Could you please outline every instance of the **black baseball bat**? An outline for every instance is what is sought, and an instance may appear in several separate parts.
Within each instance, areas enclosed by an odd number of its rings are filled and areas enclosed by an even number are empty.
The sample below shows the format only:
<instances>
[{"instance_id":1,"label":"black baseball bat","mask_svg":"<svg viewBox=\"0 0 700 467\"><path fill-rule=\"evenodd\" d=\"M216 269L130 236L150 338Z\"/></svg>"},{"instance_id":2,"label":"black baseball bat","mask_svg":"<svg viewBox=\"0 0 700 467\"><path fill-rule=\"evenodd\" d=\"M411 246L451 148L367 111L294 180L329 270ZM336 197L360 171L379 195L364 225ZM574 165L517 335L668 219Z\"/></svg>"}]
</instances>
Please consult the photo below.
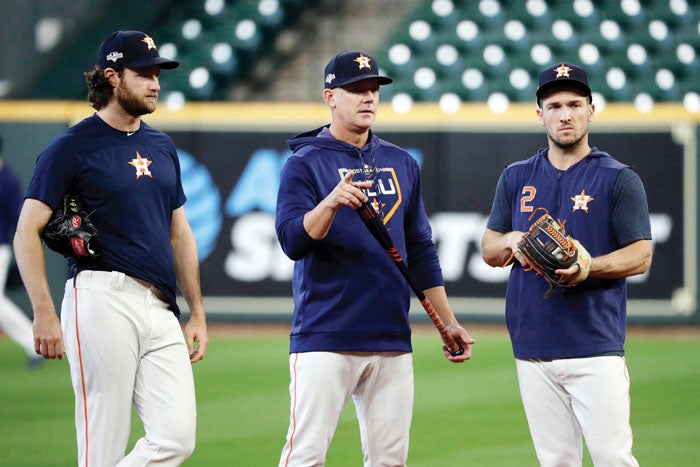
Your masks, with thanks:
<instances>
[{"instance_id":1,"label":"black baseball bat","mask_svg":"<svg viewBox=\"0 0 700 467\"><path fill-rule=\"evenodd\" d=\"M375 209L365 201L357 210L357 212L372 235L376 239L405 279L439 332L451 355L455 357L464 353L463 347L458 344L447 330L444 323L437 313L432 304L422 291L415 283L406 264L398 250L394 244L385 226L381 220L377 218Z\"/></svg>"}]
</instances>

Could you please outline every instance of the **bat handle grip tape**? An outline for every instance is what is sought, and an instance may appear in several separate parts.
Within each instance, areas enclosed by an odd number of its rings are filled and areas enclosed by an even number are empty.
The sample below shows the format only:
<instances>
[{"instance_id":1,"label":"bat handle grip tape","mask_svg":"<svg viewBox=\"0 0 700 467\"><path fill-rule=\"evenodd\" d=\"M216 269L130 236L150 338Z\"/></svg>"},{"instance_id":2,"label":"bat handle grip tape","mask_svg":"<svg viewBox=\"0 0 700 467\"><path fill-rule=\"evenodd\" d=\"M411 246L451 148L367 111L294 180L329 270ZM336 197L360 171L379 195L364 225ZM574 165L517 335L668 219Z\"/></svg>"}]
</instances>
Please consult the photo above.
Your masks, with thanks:
<instances>
[{"instance_id":1,"label":"bat handle grip tape","mask_svg":"<svg viewBox=\"0 0 700 467\"><path fill-rule=\"evenodd\" d=\"M464 354L464 348L458 344L447 330L446 327L434 308L431 302L425 297L421 302L421 303L438 330L451 356L458 356Z\"/></svg>"}]
</instances>

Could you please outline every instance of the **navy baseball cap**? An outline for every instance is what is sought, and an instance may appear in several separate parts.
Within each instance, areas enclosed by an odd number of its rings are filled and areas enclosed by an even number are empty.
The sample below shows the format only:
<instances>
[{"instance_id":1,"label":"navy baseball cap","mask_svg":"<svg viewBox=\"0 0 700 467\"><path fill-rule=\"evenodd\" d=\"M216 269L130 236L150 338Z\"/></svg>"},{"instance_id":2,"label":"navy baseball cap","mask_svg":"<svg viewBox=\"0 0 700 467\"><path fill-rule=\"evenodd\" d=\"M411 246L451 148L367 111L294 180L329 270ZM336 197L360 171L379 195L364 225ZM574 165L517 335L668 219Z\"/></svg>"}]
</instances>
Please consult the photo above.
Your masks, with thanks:
<instances>
[{"instance_id":1,"label":"navy baseball cap","mask_svg":"<svg viewBox=\"0 0 700 467\"><path fill-rule=\"evenodd\" d=\"M102 69L119 67L138 68L142 68L157 65L163 69L173 69L179 66L179 62L161 57L152 38L143 32L127 30L118 30L109 35L102 43L98 49L97 58L97 65Z\"/></svg>"},{"instance_id":2,"label":"navy baseball cap","mask_svg":"<svg viewBox=\"0 0 700 467\"><path fill-rule=\"evenodd\" d=\"M537 100L542 99L544 94L557 89L575 89L583 95L592 99L591 93L591 89L589 85L587 75L584 69L574 64L564 62L557 65L546 68L539 72L539 85L536 92Z\"/></svg>"},{"instance_id":3,"label":"navy baseball cap","mask_svg":"<svg viewBox=\"0 0 700 467\"><path fill-rule=\"evenodd\" d=\"M380 85L393 83L393 79L378 74L379 70L378 62L371 56L362 52L356 51L344 51L335 56L326 66L324 76L325 84L325 88L329 89L350 84L364 79L375 78L378 80Z\"/></svg>"}]
</instances>

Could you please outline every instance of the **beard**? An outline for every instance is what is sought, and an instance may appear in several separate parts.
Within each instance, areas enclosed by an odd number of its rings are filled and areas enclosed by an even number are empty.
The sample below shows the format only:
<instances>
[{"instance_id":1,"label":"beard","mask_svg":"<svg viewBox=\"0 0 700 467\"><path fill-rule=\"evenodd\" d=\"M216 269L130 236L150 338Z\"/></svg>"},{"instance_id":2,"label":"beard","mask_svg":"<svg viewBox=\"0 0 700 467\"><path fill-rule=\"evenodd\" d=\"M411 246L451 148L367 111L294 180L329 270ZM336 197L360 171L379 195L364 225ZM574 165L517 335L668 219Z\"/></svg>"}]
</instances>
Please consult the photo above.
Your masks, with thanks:
<instances>
[{"instance_id":1,"label":"beard","mask_svg":"<svg viewBox=\"0 0 700 467\"><path fill-rule=\"evenodd\" d=\"M125 112L134 117L139 117L143 115L149 114L154 112L156 108L156 102L146 101L146 99L137 97L131 90L131 89L125 86L119 86L116 90L116 96L118 104L123 108Z\"/></svg>"},{"instance_id":2,"label":"beard","mask_svg":"<svg viewBox=\"0 0 700 467\"><path fill-rule=\"evenodd\" d=\"M552 135L549 135L549 139L556 147L560 149L567 150L574 148L581 144L587 133L585 133L573 139L566 139L558 138Z\"/></svg>"}]
</instances>

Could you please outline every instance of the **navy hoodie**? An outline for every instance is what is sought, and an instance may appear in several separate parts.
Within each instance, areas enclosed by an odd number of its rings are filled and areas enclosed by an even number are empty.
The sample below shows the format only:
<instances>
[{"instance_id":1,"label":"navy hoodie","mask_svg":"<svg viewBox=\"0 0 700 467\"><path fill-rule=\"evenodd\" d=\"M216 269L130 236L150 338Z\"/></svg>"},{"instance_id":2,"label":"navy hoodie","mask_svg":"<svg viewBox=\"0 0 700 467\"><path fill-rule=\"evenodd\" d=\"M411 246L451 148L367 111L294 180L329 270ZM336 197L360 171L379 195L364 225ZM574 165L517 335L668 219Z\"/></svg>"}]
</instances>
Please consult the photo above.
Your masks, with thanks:
<instances>
[{"instance_id":1,"label":"navy hoodie","mask_svg":"<svg viewBox=\"0 0 700 467\"><path fill-rule=\"evenodd\" d=\"M387 227L396 246L407 263L421 290L444 284L429 222L422 201L419 165L406 151L377 137L371 131L367 144L361 149L333 138L326 126L296 136L287 142L293 153L282 169L277 202L276 223L277 236L284 252L295 261L293 281L294 310L290 352L330 351L411 351L410 329L408 316L410 297L408 286L385 252L371 235L355 211L345 206L338 210L327 236L321 240L313 240L303 228L303 217L326 197L349 171L355 171L354 180L374 179L374 187L365 191Z\"/></svg>"}]
</instances>

